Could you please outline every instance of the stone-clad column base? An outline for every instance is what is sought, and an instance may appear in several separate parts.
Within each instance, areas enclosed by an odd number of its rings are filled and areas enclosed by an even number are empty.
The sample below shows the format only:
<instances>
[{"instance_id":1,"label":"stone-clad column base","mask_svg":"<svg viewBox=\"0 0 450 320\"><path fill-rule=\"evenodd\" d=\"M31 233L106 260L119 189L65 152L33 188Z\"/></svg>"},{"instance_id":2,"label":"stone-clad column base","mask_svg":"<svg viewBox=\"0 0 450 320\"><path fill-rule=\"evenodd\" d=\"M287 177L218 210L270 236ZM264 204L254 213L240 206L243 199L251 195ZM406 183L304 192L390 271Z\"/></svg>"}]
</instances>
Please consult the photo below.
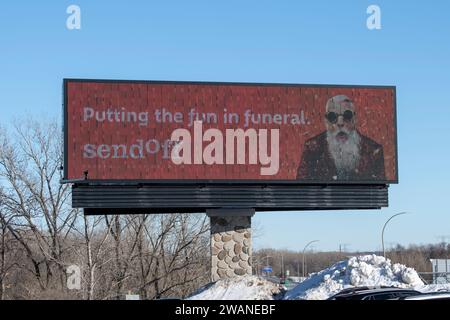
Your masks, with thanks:
<instances>
[{"instance_id":1,"label":"stone-clad column base","mask_svg":"<svg viewBox=\"0 0 450 320\"><path fill-rule=\"evenodd\" d=\"M213 282L222 279L252 274L252 252L251 229L251 218L255 213L254 209L213 209L206 212L210 218L211 232L211 278Z\"/></svg>"}]
</instances>

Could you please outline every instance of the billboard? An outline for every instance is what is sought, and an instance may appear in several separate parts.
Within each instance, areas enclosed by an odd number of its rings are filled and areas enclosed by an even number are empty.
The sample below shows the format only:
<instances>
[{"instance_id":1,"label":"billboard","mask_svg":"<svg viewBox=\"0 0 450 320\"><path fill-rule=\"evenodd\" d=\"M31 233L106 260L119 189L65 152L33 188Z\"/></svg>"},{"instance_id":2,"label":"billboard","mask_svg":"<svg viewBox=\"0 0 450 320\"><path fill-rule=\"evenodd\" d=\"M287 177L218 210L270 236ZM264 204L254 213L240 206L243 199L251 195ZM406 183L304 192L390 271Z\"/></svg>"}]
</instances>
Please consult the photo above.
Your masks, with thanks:
<instances>
[{"instance_id":1,"label":"billboard","mask_svg":"<svg viewBox=\"0 0 450 320\"><path fill-rule=\"evenodd\" d=\"M65 149L64 180L68 182L83 179L100 182L127 181L149 183L203 183L230 182L234 183L343 184L384 184L397 183L396 107L395 86L362 86L188 82L64 79L64 127Z\"/></svg>"}]
</instances>

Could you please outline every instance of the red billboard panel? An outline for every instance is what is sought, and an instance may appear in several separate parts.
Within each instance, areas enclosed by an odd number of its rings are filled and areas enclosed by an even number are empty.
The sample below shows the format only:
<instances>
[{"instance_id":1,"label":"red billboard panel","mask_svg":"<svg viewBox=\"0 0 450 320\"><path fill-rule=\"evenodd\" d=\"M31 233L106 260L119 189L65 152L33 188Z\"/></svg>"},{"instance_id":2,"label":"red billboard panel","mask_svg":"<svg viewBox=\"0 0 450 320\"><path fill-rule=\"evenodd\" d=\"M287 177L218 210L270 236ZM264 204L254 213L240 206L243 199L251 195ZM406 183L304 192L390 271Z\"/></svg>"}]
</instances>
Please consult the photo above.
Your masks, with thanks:
<instances>
[{"instance_id":1,"label":"red billboard panel","mask_svg":"<svg viewBox=\"0 0 450 320\"><path fill-rule=\"evenodd\" d=\"M65 108L65 180L70 181L86 178L94 181L118 180L151 182L236 182L329 183L373 183L380 184L397 182L397 161L395 87L232 83L172 82L65 79L64 84Z\"/></svg>"}]
</instances>

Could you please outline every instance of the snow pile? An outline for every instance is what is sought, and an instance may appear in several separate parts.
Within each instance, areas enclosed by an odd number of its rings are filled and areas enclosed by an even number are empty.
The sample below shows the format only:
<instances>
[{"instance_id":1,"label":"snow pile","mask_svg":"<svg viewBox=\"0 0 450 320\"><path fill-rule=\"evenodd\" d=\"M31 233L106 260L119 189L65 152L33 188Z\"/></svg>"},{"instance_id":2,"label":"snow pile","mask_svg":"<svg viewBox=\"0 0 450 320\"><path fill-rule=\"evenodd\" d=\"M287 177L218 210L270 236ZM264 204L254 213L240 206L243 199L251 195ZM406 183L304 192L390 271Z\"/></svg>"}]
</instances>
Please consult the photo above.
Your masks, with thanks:
<instances>
[{"instance_id":1,"label":"snow pile","mask_svg":"<svg viewBox=\"0 0 450 320\"><path fill-rule=\"evenodd\" d=\"M250 276L245 276L228 279L224 279L213 283L211 283L195 292L192 296L187 299L191 300L272 300L275 295L279 294L281 290L281 286L277 284L256 276Z\"/></svg>"},{"instance_id":2,"label":"snow pile","mask_svg":"<svg viewBox=\"0 0 450 320\"><path fill-rule=\"evenodd\" d=\"M392 264L390 260L380 256L372 255L364 255L366 256L353 257L346 261L339 262L330 267L312 275L297 286L285 294L284 299L324 300L344 289L353 287L368 286L372 287L381 286L390 286L406 288L425 286L415 270L400 264Z\"/></svg>"}]
</instances>

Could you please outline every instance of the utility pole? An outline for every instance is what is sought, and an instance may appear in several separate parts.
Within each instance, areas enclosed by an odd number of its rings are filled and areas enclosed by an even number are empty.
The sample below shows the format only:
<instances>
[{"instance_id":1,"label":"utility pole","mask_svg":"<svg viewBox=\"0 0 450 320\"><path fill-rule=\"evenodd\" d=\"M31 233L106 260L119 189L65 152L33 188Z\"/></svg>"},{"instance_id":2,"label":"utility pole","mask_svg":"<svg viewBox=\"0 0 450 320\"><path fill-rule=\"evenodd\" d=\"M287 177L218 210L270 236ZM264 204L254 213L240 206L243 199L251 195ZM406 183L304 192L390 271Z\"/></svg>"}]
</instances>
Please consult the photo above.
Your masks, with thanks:
<instances>
[{"instance_id":1,"label":"utility pole","mask_svg":"<svg viewBox=\"0 0 450 320\"><path fill-rule=\"evenodd\" d=\"M261 259L262 261L265 257L266 259L266 265L268 268L269 264L269 258L271 258L273 257L268 255L264 257L261 257Z\"/></svg>"},{"instance_id":2,"label":"utility pole","mask_svg":"<svg viewBox=\"0 0 450 320\"><path fill-rule=\"evenodd\" d=\"M347 252L347 250L348 244L346 243L342 243L344 244L339 244L339 253L342 254L342 252Z\"/></svg>"}]
</instances>

